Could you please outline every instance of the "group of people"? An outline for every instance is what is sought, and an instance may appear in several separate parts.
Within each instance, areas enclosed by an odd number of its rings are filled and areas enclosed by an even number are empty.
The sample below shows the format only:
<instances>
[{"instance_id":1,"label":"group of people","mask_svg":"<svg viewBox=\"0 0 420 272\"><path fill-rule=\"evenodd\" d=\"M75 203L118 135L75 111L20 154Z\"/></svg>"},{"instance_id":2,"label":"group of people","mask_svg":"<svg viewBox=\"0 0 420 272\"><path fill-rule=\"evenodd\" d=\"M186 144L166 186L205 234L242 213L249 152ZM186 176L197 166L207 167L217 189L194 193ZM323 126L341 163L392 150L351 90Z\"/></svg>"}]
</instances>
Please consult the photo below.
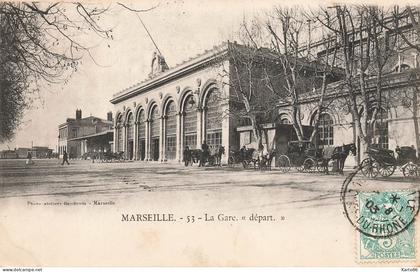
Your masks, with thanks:
<instances>
[{"instance_id":1,"label":"group of people","mask_svg":"<svg viewBox=\"0 0 420 272\"><path fill-rule=\"evenodd\" d=\"M395 150L395 154L396 152L398 158L403 158L404 156L409 158L412 159L416 160L417 158L417 151L414 145L411 145L411 149L408 150L408 153L410 154L403 154L403 151L400 146L397 145ZM403 146L403 150L404 148L406 153L407 153L407 147L405 148Z\"/></svg>"},{"instance_id":2,"label":"group of people","mask_svg":"<svg viewBox=\"0 0 420 272\"><path fill-rule=\"evenodd\" d=\"M269 153L267 147L262 144L260 144L258 149L256 155L260 161L267 159L268 159L269 155ZM249 149L244 145L240 150L240 152L241 160L245 160L249 151ZM255 155L253 154L252 154L253 156ZM253 148L252 150L254 150Z\"/></svg>"},{"instance_id":3,"label":"group of people","mask_svg":"<svg viewBox=\"0 0 420 272\"><path fill-rule=\"evenodd\" d=\"M30 152L28 152L26 160L26 165L32 165L36 163L32 160L32 153ZM63 159L61 165L64 165L64 163L68 163L66 164L69 165L68 156L68 155L66 151L64 151L63 155Z\"/></svg>"},{"instance_id":4,"label":"group of people","mask_svg":"<svg viewBox=\"0 0 420 272\"><path fill-rule=\"evenodd\" d=\"M206 141L203 141L202 145L200 150L196 150L190 149L187 145L184 149L183 154L183 159L185 166L187 166L195 159L199 160L199 167L206 166L204 165L208 162L213 165L220 165L221 156L223 155L225 151L223 146L219 146L215 153L211 156L210 152L210 148Z\"/></svg>"},{"instance_id":5,"label":"group of people","mask_svg":"<svg viewBox=\"0 0 420 272\"><path fill-rule=\"evenodd\" d=\"M209 147L206 142L207 141L203 141L202 146L201 144L201 149L199 163L199 167L204 166L204 165L208 158L210 153ZM183 153L183 157L184 165L187 166L190 164L193 158L192 150L187 146L184 149Z\"/></svg>"}]
</instances>

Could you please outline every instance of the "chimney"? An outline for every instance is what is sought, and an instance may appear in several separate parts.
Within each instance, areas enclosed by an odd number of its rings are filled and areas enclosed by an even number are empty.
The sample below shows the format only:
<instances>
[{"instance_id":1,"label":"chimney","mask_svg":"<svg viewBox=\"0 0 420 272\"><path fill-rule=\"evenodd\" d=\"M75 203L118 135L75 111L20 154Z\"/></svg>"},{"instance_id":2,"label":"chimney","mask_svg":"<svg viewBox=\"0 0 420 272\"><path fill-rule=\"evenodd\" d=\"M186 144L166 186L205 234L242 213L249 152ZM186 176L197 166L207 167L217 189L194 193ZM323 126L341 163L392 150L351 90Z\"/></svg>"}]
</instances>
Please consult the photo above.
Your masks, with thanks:
<instances>
[{"instance_id":1,"label":"chimney","mask_svg":"<svg viewBox=\"0 0 420 272\"><path fill-rule=\"evenodd\" d=\"M82 117L82 111L80 109L76 109L76 120L80 120Z\"/></svg>"},{"instance_id":2,"label":"chimney","mask_svg":"<svg viewBox=\"0 0 420 272\"><path fill-rule=\"evenodd\" d=\"M109 121L113 121L112 111L109 111L107 114L107 120Z\"/></svg>"}]
</instances>

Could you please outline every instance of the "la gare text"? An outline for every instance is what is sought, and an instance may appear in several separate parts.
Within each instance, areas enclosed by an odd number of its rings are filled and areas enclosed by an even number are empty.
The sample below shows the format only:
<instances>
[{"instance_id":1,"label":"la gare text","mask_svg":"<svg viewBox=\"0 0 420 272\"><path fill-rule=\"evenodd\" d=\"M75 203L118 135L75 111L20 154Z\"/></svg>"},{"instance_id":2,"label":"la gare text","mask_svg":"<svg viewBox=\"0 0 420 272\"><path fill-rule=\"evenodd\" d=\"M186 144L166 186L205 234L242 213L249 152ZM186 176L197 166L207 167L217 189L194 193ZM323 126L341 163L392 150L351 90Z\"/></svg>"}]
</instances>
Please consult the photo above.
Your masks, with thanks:
<instances>
[{"instance_id":1,"label":"la gare text","mask_svg":"<svg viewBox=\"0 0 420 272\"><path fill-rule=\"evenodd\" d=\"M178 217L171 213L143 213L131 214L125 213L127 214L121 214L121 221L124 222L176 222L174 221L190 223L203 222L217 222L215 221L224 222L253 221L259 223L277 221L272 215L263 215L255 213L245 216L228 215L223 213L220 213L216 215L212 215L205 213L201 216L191 215L184 216L182 217ZM279 220L286 220L283 216Z\"/></svg>"}]
</instances>

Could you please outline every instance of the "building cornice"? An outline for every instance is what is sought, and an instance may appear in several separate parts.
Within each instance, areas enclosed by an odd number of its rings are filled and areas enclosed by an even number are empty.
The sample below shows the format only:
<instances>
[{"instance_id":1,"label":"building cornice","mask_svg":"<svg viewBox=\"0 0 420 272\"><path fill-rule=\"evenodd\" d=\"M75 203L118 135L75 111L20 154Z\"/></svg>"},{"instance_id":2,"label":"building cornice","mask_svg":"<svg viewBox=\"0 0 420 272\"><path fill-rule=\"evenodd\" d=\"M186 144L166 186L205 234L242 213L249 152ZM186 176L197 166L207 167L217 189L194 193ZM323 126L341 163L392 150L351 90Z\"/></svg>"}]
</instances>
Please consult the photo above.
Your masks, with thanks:
<instances>
[{"instance_id":1,"label":"building cornice","mask_svg":"<svg viewBox=\"0 0 420 272\"><path fill-rule=\"evenodd\" d=\"M227 55L228 48L227 43L222 43L221 45L213 48L213 49L205 51L204 53L199 55L184 62L160 74L153 78L143 81L120 92L116 93L110 101L111 103L115 104L122 101L155 88L163 85L176 79L186 75L194 72L210 65L216 60L221 59Z\"/></svg>"}]
</instances>

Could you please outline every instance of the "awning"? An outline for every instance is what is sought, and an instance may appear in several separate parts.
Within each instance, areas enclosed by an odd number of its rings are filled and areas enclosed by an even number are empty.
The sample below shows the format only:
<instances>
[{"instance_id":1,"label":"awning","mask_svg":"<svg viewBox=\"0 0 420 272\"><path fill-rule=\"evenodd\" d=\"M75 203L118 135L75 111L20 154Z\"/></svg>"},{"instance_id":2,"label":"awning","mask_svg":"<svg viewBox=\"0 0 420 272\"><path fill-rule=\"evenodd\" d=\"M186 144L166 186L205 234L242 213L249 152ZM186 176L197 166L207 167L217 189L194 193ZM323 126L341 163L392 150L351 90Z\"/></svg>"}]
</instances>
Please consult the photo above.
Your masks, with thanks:
<instances>
[{"instance_id":1,"label":"awning","mask_svg":"<svg viewBox=\"0 0 420 272\"><path fill-rule=\"evenodd\" d=\"M85 140L91 138L100 136L109 134L113 134L113 130L107 130L105 131L93 134L91 134L79 137L68 139L68 141L72 141Z\"/></svg>"}]
</instances>

